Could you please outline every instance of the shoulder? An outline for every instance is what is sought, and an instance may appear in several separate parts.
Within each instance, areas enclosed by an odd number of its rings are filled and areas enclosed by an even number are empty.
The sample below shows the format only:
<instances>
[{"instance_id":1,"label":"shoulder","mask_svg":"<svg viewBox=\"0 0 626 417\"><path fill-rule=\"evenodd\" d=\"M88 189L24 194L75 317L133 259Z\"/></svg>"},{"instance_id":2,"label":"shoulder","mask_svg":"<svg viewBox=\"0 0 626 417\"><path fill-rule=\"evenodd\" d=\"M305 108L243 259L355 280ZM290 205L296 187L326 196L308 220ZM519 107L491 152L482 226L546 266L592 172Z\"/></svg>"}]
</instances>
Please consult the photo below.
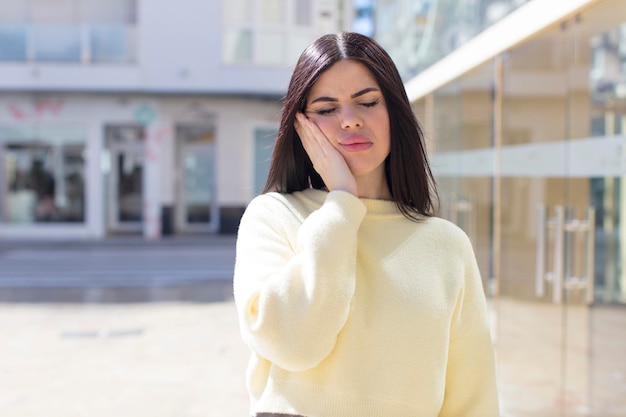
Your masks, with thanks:
<instances>
[{"instance_id":1,"label":"shoulder","mask_svg":"<svg viewBox=\"0 0 626 417\"><path fill-rule=\"evenodd\" d=\"M465 231L455 224L448 220L438 217L430 217L421 221L424 227L427 231L432 242L435 244L443 246L450 250L460 250L473 252L471 241Z\"/></svg>"},{"instance_id":2,"label":"shoulder","mask_svg":"<svg viewBox=\"0 0 626 417\"><path fill-rule=\"evenodd\" d=\"M267 216L278 221L285 220L285 216L295 218L301 222L313 211L319 208L323 204L326 192L311 189L292 193L284 193L270 192L256 196L248 205L243 217L248 217Z\"/></svg>"}]
</instances>

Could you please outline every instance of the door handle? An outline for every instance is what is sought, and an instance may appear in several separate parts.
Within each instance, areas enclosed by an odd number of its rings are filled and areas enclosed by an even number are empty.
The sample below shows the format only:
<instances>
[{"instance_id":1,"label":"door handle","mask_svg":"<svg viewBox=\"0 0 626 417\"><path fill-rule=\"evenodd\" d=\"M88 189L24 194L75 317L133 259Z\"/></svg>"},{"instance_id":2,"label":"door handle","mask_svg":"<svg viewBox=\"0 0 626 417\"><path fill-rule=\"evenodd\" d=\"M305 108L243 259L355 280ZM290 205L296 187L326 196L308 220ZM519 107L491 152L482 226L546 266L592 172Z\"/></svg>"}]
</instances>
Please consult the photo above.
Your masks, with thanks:
<instances>
[{"instance_id":1,"label":"door handle","mask_svg":"<svg viewBox=\"0 0 626 417\"><path fill-rule=\"evenodd\" d=\"M592 304L594 300L595 276L594 277L595 247L595 210L592 206L587 209L587 216L586 220L571 220L567 222L565 226L568 236L575 238L584 237L584 256L585 266L583 270L575 270L575 268L570 268L574 275L568 275L565 279L565 287L568 291L585 290L585 303ZM568 258L568 262L572 262L576 253L572 253Z\"/></svg>"},{"instance_id":2,"label":"door handle","mask_svg":"<svg viewBox=\"0 0 626 417\"><path fill-rule=\"evenodd\" d=\"M546 208L542 205L537 205L537 232L535 293L537 297L544 297L546 283L552 283L552 301L557 304L562 302L564 289L569 291L586 289L585 300L587 304L592 304L594 300L595 275L595 210L592 206L587 209L587 219L582 221L576 219L565 222L565 209L561 206L555 206L554 211L554 217L546 219ZM565 261L569 263L574 259L575 253L565 254L565 245L566 233L568 237L584 234L586 238L585 243L585 267L580 276L571 276L565 277ZM551 235L553 239L552 254L552 267L551 271L546 272L546 243Z\"/></svg>"},{"instance_id":3,"label":"door handle","mask_svg":"<svg viewBox=\"0 0 626 417\"><path fill-rule=\"evenodd\" d=\"M560 206L556 206L554 210L555 214L553 218L546 219L546 208L542 205L537 205L537 231L536 262L535 293L537 297L543 297L545 294L545 286L546 282L552 283L552 298L554 303L560 303L562 299L564 262L564 209ZM552 270L546 273L546 247L547 235L546 231L550 231L553 238L552 259Z\"/></svg>"},{"instance_id":4,"label":"door handle","mask_svg":"<svg viewBox=\"0 0 626 417\"><path fill-rule=\"evenodd\" d=\"M562 299L563 283L564 278L563 274L564 266L564 225L565 221L564 210L563 206L555 206L554 229L554 252L553 257L554 263L553 278L552 282L553 288L552 298L554 303L561 303Z\"/></svg>"},{"instance_id":5,"label":"door handle","mask_svg":"<svg viewBox=\"0 0 626 417\"><path fill-rule=\"evenodd\" d=\"M587 304L591 305L594 301L595 277L595 208L589 206L587 213L587 221L588 225L587 236L587 263L586 267L587 281L587 287L586 298Z\"/></svg>"},{"instance_id":6,"label":"door handle","mask_svg":"<svg viewBox=\"0 0 626 417\"><path fill-rule=\"evenodd\" d=\"M546 217L546 210L544 205L539 204L536 209L536 224L537 228L536 231L537 235L536 240L537 240L536 251L536 264L535 287L535 295L539 298L544 296L545 292L545 282L546 278L545 273L545 261Z\"/></svg>"}]
</instances>

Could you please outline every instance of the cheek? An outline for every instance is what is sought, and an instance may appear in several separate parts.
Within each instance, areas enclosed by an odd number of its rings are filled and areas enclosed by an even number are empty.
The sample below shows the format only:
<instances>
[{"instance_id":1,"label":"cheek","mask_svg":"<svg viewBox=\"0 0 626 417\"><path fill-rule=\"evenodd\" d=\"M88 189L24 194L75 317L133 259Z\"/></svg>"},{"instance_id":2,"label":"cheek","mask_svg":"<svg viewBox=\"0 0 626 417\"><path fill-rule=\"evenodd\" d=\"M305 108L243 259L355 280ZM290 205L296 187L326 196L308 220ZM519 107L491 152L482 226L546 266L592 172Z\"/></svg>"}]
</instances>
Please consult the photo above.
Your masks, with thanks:
<instances>
[{"instance_id":1,"label":"cheek","mask_svg":"<svg viewBox=\"0 0 626 417\"><path fill-rule=\"evenodd\" d=\"M382 139L388 141L390 141L390 126L388 117L385 115L381 115L381 116L377 118L376 125L377 135Z\"/></svg>"},{"instance_id":2,"label":"cheek","mask_svg":"<svg viewBox=\"0 0 626 417\"><path fill-rule=\"evenodd\" d=\"M326 137L332 141L334 136L334 132L336 128L337 124L335 118L327 116L315 116L310 118L319 128Z\"/></svg>"}]
</instances>

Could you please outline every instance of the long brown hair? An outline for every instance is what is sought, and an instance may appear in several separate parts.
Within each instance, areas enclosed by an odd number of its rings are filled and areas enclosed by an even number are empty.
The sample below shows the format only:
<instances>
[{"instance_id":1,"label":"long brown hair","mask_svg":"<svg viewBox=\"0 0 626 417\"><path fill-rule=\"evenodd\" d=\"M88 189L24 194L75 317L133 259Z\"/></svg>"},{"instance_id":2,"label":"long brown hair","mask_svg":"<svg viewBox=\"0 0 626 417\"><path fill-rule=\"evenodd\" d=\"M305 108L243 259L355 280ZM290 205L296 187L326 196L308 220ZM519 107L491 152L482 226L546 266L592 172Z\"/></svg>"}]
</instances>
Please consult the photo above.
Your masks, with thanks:
<instances>
[{"instance_id":1,"label":"long brown hair","mask_svg":"<svg viewBox=\"0 0 626 417\"><path fill-rule=\"evenodd\" d=\"M322 73L338 61L348 59L358 61L366 66L379 84L386 103L389 115L391 150L385 161L386 179L393 199L402 214L409 219L417 220L420 216L432 216L434 211L433 201L437 196L435 182L427 160L422 130L411 108L403 83L395 65L385 50L372 39L356 33L344 32L320 37L304 50L296 65L283 103L281 119L267 181L263 192L291 193L309 188L324 189L325 185L321 177L314 169L311 161L303 147L294 127L295 113L304 111L310 89Z\"/></svg>"}]
</instances>

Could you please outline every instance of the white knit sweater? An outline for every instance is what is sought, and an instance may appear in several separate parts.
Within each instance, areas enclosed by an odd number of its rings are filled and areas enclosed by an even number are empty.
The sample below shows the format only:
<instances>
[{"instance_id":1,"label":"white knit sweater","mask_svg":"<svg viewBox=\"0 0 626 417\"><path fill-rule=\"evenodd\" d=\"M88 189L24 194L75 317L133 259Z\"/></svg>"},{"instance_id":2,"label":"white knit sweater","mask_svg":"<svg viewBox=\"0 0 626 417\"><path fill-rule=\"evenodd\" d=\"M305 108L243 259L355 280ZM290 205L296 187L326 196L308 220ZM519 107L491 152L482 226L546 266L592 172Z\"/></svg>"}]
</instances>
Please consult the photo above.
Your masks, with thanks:
<instances>
[{"instance_id":1,"label":"white knit sweater","mask_svg":"<svg viewBox=\"0 0 626 417\"><path fill-rule=\"evenodd\" d=\"M341 191L327 192L311 189L286 195L271 193L255 198L245 212L239 228L234 283L234 292L243 338L251 350L247 381L251 399L251 413L264 412L290 413L313 417L497 417L498 413L493 350L489 333L485 300L479 273L470 241L462 231L450 222L430 217L415 223L402 216L394 202L362 199Z\"/></svg>"}]
</instances>

